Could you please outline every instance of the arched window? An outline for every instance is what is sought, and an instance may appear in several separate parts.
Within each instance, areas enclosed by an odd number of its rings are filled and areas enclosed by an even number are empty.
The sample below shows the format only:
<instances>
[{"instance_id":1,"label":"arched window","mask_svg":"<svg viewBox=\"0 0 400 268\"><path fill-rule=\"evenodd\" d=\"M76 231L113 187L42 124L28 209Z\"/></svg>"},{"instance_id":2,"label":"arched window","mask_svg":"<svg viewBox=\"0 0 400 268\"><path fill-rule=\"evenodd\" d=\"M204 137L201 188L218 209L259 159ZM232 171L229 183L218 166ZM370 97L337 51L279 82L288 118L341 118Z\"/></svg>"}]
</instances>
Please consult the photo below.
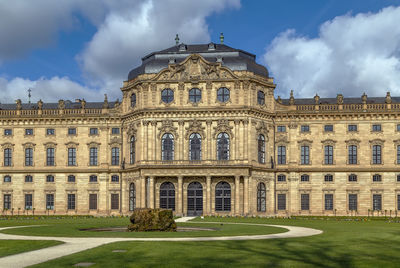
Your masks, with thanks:
<instances>
[{"instance_id":1,"label":"arched window","mask_svg":"<svg viewBox=\"0 0 400 268\"><path fill-rule=\"evenodd\" d=\"M217 93L217 97L218 101L223 102L227 102L230 98L230 93L229 89L225 87L222 87L218 89Z\"/></svg>"},{"instance_id":2,"label":"arched window","mask_svg":"<svg viewBox=\"0 0 400 268\"><path fill-rule=\"evenodd\" d=\"M131 98L131 107L135 107L136 105L136 94L134 93L132 93Z\"/></svg>"},{"instance_id":3,"label":"arched window","mask_svg":"<svg viewBox=\"0 0 400 268\"><path fill-rule=\"evenodd\" d=\"M198 88L193 88L189 90L189 98L190 102L194 103L198 103L201 99L201 90Z\"/></svg>"},{"instance_id":4,"label":"arched window","mask_svg":"<svg viewBox=\"0 0 400 268\"><path fill-rule=\"evenodd\" d=\"M136 202L136 198L135 185L134 183L131 183L129 187L129 210L132 211L135 209Z\"/></svg>"},{"instance_id":5,"label":"arched window","mask_svg":"<svg viewBox=\"0 0 400 268\"><path fill-rule=\"evenodd\" d=\"M166 88L167 89L163 89L161 93L161 98L164 103L171 103L174 99L174 93L172 89Z\"/></svg>"},{"instance_id":6,"label":"arched window","mask_svg":"<svg viewBox=\"0 0 400 268\"><path fill-rule=\"evenodd\" d=\"M194 133L190 135L189 140L189 160L201 160L201 138L200 134L196 133Z\"/></svg>"},{"instance_id":7,"label":"arched window","mask_svg":"<svg viewBox=\"0 0 400 268\"><path fill-rule=\"evenodd\" d=\"M229 147L230 143L229 136L227 133L223 132L221 133L219 133L217 137L217 160L229 160Z\"/></svg>"},{"instance_id":8,"label":"arched window","mask_svg":"<svg viewBox=\"0 0 400 268\"><path fill-rule=\"evenodd\" d=\"M265 93L262 91L258 91L257 98L258 104L260 105L264 105L265 103Z\"/></svg>"},{"instance_id":9,"label":"arched window","mask_svg":"<svg viewBox=\"0 0 400 268\"><path fill-rule=\"evenodd\" d=\"M136 150L135 145L136 139L135 141L135 136L132 136L130 139L130 164L134 164L135 162L135 152Z\"/></svg>"},{"instance_id":10,"label":"arched window","mask_svg":"<svg viewBox=\"0 0 400 268\"><path fill-rule=\"evenodd\" d=\"M258 137L258 159L259 163L265 164L265 139L264 135L260 134Z\"/></svg>"},{"instance_id":11,"label":"arched window","mask_svg":"<svg viewBox=\"0 0 400 268\"><path fill-rule=\"evenodd\" d=\"M160 187L160 208L167 209L172 209L174 212L175 208L175 190L174 185L170 182L164 182Z\"/></svg>"},{"instance_id":12,"label":"arched window","mask_svg":"<svg viewBox=\"0 0 400 268\"><path fill-rule=\"evenodd\" d=\"M218 211L230 211L231 209L231 188L229 184L229 183L222 181L223 182L219 182L216 186L215 193L215 210Z\"/></svg>"},{"instance_id":13,"label":"arched window","mask_svg":"<svg viewBox=\"0 0 400 268\"><path fill-rule=\"evenodd\" d=\"M265 212L266 210L266 188L264 183L260 182L257 187L257 211L261 212Z\"/></svg>"},{"instance_id":14,"label":"arched window","mask_svg":"<svg viewBox=\"0 0 400 268\"><path fill-rule=\"evenodd\" d=\"M174 160L174 138L172 134L170 133L165 133L162 137L162 160Z\"/></svg>"}]
</instances>

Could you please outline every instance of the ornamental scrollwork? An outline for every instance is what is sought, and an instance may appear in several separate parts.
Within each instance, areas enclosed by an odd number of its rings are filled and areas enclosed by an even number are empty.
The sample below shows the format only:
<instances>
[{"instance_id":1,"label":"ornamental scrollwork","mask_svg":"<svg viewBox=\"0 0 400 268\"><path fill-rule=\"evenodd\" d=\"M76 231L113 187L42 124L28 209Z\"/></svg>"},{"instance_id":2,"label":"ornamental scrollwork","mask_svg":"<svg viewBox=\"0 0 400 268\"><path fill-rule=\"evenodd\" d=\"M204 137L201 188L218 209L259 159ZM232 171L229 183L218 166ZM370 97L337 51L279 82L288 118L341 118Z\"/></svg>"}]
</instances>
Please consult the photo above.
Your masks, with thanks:
<instances>
[{"instance_id":1,"label":"ornamental scrollwork","mask_svg":"<svg viewBox=\"0 0 400 268\"><path fill-rule=\"evenodd\" d=\"M169 120L166 120L162 121L162 126L158 129L159 131L159 133L158 138L161 139L161 136L166 133L170 133L174 135L175 139L178 139L177 128L178 127L174 127L173 122L174 121Z\"/></svg>"},{"instance_id":2,"label":"ornamental scrollwork","mask_svg":"<svg viewBox=\"0 0 400 268\"><path fill-rule=\"evenodd\" d=\"M226 132L230 137L231 138L233 138L233 133L232 131L233 127L229 125L229 121L225 119L220 119L219 121L218 119L217 125L218 126L214 127L214 138L216 138L218 134L222 132Z\"/></svg>"},{"instance_id":3,"label":"ornamental scrollwork","mask_svg":"<svg viewBox=\"0 0 400 268\"><path fill-rule=\"evenodd\" d=\"M201 135L202 139L205 139L205 134L204 129L206 128L202 126L202 123L195 119L194 120L190 122L188 127L186 127L186 134L185 138L188 139L189 139L189 136L193 133L198 133Z\"/></svg>"}]
</instances>

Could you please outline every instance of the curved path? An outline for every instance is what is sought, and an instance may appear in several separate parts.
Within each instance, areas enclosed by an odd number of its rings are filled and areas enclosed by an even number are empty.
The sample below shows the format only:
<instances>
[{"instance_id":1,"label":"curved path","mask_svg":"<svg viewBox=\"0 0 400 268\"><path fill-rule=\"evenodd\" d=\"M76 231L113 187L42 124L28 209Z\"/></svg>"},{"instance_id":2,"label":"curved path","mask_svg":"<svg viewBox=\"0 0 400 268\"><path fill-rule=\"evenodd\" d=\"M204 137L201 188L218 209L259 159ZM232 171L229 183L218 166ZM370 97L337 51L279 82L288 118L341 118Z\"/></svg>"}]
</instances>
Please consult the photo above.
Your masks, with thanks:
<instances>
[{"instance_id":1,"label":"curved path","mask_svg":"<svg viewBox=\"0 0 400 268\"><path fill-rule=\"evenodd\" d=\"M90 237L57 237L35 236L25 236L0 233L0 240L55 240L64 242L65 243L55 246L41 249L8 256L0 258L0 267L25 267L68 255L110 243L128 241L182 241L186 242L191 241L215 241L238 240L259 240L266 239L289 238L303 237L317 235L323 232L320 230L303 227L280 225L261 224L241 223L224 223L222 224L230 224L249 225L260 226L277 227L287 229L287 232L274 234L260 235L227 236L217 237L194 237L160 238L118 238ZM33 226L16 226L12 227L8 227L0 228L0 231L7 229L27 227L35 227ZM195 223L212 223L219 224L222 222L192 222Z\"/></svg>"}]
</instances>

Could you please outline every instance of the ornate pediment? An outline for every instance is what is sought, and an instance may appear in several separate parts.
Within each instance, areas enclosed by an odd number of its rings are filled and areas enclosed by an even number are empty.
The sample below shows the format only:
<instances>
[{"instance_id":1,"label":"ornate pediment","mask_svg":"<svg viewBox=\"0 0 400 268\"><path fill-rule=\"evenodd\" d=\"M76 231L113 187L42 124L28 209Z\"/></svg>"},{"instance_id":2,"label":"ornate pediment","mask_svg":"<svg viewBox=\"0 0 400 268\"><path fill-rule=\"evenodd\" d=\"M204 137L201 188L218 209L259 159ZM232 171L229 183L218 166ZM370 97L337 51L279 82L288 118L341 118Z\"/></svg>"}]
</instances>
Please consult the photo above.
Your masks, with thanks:
<instances>
[{"instance_id":1,"label":"ornate pediment","mask_svg":"<svg viewBox=\"0 0 400 268\"><path fill-rule=\"evenodd\" d=\"M201 135L202 139L205 139L205 134L204 129L206 128L202 126L202 123L195 119L194 120L190 122L188 127L186 127L186 139L188 139L191 134L194 133L198 133Z\"/></svg>"},{"instance_id":2,"label":"ornate pediment","mask_svg":"<svg viewBox=\"0 0 400 268\"><path fill-rule=\"evenodd\" d=\"M173 134L175 139L179 138L178 137L177 131L177 127L174 127L173 122L174 121L169 120L165 120L161 122L163 123L159 129L159 134L158 136L160 140L161 136L165 134L165 133L169 133Z\"/></svg>"},{"instance_id":3,"label":"ornate pediment","mask_svg":"<svg viewBox=\"0 0 400 268\"><path fill-rule=\"evenodd\" d=\"M214 127L214 138L216 138L218 134L222 132L226 132L230 137L231 138L233 138L233 134L232 131L233 127L229 125L229 121L225 119L221 119L217 121L219 122L218 123L216 127Z\"/></svg>"},{"instance_id":4,"label":"ornate pediment","mask_svg":"<svg viewBox=\"0 0 400 268\"><path fill-rule=\"evenodd\" d=\"M266 137L268 134L268 129L265 123L264 122L260 122L256 128L257 134L257 135L260 134L264 134Z\"/></svg>"},{"instance_id":5,"label":"ornate pediment","mask_svg":"<svg viewBox=\"0 0 400 268\"><path fill-rule=\"evenodd\" d=\"M215 79L225 78L236 79L237 77L232 71L227 68L222 66L221 62L214 63L206 61L203 57L198 54L192 54L186 58L183 62L176 64L169 64L167 68L161 71L153 80L164 80L193 81Z\"/></svg>"},{"instance_id":6,"label":"ornate pediment","mask_svg":"<svg viewBox=\"0 0 400 268\"><path fill-rule=\"evenodd\" d=\"M134 123L132 123L128 125L127 124L126 129L128 137L136 135L137 131L137 130Z\"/></svg>"},{"instance_id":7,"label":"ornate pediment","mask_svg":"<svg viewBox=\"0 0 400 268\"><path fill-rule=\"evenodd\" d=\"M121 145L122 143L122 141L120 137L112 137L110 140L109 145Z\"/></svg>"}]
</instances>

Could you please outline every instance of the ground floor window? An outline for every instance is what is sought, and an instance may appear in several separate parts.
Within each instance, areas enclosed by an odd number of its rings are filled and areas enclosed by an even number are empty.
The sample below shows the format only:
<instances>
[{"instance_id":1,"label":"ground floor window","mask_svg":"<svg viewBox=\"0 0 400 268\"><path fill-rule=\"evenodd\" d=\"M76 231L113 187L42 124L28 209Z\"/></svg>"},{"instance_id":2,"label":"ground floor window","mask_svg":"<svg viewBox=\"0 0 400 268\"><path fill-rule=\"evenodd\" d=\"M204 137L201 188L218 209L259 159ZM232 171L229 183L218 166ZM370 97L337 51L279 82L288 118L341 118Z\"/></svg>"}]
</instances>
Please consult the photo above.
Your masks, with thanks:
<instances>
[{"instance_id":1,"label":"ground floor window","mask_svg":"<svg viewBox=\"0 0 400 268\"><path fill-rule=\"evenodd\" d=\"M92 210L97 210L97 194L89 194L89 209Z\"/></svg>"},{"instance_id":2,"label":"ground floor window","mask_svg":"<svg viewBox=\"0 0 400 268\"><path fill-rule=\"evenodd\" d=\"M286 210L286 194L278 194L277 197L277 209L280 210Z\"/></svg>"},{"instance_id":3,"label":"ground floor window","mask_svg":"<svg viewBox=\"0 0 400 268\"><path fill-rule=\"evenodd\" d=\"M133 183L131 183L129 189L129 210L132 211L135 209L136 194L135 189L135 184Z\"/></svg>"},{"instance_id":4,"label":"ground floor window","mask_svg":"<svg viewBox=\"0 0 400 268\"><path fill-rule=\"evenodd\" d=\"M218 211L230 211L231 209L231 188L228 182L220 182L216 185L215 194L215 210Z\"/></svg>"},{"instance_id":5,"label":"ground floor window","mask_svg":"<svg viewBox=\"0 0 400 268\"><path fill-rule=\"evenodd\" d=\"M31 210L33 207L33 199L32 194L25 194L25 210Z\"/></svg>"},{"instance_id":6,"label":"ground floor window","mask_svg":"<svg viewBox=\"0 0 400 268\"><path fill-rule=\"evenodd\" d=\"M400 209L400 195L397 195L397 204L398 206L397 207L399 211Z\"/></svg>"},{"instance_id":7,"label":"ground floor window","mask_svg":"<svg viewBox=\"0 0 400 268\"><path fill-rule=\"evenodd\" d=\"M75 194L68 194L67 207L68 210L74 210L76 207L76 202L75 204L76 196Z\"/></svg>"},{"instance_id":8,"label":"ground floor window","mask_svg":"<svg viewBox=\"0 0 400 268\"><path fill-rule=\"evenodd\" d=\"M357 210L357 194L349 194L348 196L349 200L348 201L349 209L350 211L355 210Z\"/></svg>"},{"instance_id":9,"label":"ground floor window","mask_svg":"<svg viewBox=\"0 0 400 268\"><path fill-rule=\"evenodd\" d=\"M325 194L325 210L333 210L333 194Z\"/></svg>"},{"instance_id":10,"label":"ground floor window","mask_svg":"<svg viewBox=\"0 0 400 268\"><path fill-rule=\"evenodd\" d=\"M309 210L309 194L301 194L301 210Z\"/></svg>"},{"instance_id":11,"label":"ground floor window","mask_svg":"<svg viewBox=\"0 0 400 268\"><path fill-rule=\"evenodd\" d=\"M266 189L265 184L261 182L261 183L258 184L257 191L257 211L261 212L265 212L266 210Z\"/></svg>"},{"instance_id":12,"label":"ground floor window","mask_svg":"<svg viewBox=\"0 0 400 268\"><path fill-rule=\"evenodd\" d=\"M170 182L164 182L160 187L160 208L175 210L175 190L174 185Z\"/></svg>"},{"instance_id":13,"label":"ground floor window","mask_svg":"<svg viewBox=\"0 0 400 268\"><path fill-rule=\"evenodd\" d=\"M373 210L382 210L382 196L379 194L374 194L373 197Z\"/></svg>"},{"instance_id":14,"label":"ground floor window","mask_svg":"<svg viewBox=\"0 0 400 268\"><path fill-rule=\"evenodd\" d=\"M119 209L119 194L111 194L111 208L112 210L116 210Z\"/></svg>"},{"instance_id":15,"label":"ground floor window","mask_svg":"<svg viewBox=\"0 0 400 268\"><path fill-rule=\"evenodd\" d=\"M4 198L3 207L4 209L9 210L11 209L11 194L4 194Z\"/></svg>"},{"instance_id":16,"label":"ground floor window","mask_svg":"<svg viewBox=\"0 0 400 268\"><path fill-rule=\"evenodd\" d=\"M46 194L46 209L49 210L54 210L54 194Z\"/></svg>"}]
</instances>

